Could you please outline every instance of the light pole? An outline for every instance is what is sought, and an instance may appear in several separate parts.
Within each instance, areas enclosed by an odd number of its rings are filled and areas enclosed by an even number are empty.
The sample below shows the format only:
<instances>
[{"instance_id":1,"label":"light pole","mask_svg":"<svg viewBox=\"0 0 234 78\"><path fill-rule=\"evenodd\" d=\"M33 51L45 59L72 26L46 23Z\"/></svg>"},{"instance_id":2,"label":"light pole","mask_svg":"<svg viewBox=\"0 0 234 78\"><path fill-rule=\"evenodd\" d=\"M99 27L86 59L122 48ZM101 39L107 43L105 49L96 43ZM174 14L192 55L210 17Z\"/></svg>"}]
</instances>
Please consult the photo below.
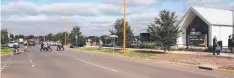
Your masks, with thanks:
<instances>
[{"instance_id":1,"label":"light pole","mask_svg":"<svg viewBox=\"0 0 234 78\"><path fill-rule=\"evenodd\" d=\"M124 0L124 15L123 13L124 17L124 25L123 30L124 28L123 32L124 30L123 37L123 52L125 56L126 52L126 0Z\"/></svg>"}]
</instances>

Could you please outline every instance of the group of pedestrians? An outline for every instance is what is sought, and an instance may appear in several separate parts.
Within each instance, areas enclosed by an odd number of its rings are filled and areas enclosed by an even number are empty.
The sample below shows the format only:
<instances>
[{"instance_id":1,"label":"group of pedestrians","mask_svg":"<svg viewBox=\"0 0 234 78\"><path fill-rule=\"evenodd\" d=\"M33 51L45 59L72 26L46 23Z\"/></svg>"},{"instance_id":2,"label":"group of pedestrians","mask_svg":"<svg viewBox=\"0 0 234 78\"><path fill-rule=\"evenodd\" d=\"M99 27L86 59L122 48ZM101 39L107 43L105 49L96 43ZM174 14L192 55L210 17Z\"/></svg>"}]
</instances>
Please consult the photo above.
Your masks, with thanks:
<instances>
[{"instance_id":1,"label":"group of pedestrians","mask_svg":"<svg viewBox=\"0 0 234 78\"><path fill-rule=\"evenodd\" d=\"M216 35L213 39L213 52L212 50L214 56L216 52L218 56L219 55L220 55L221 50L222 50L221 46L223 46L221 44L217 42L217 38ZM233 51L234 45L234 34L230 35L229 34L228 43L228 48L230 51L231 53Z\"/></svg>"},{"instance_id":2,"label":"group of pedestrians","mask_svg":"<svg viewBox=\"0 0 234 78\"><path fill-rule=\"evenodd\" d=\"M41 44L41 48L40 51L44 50L43 51L49 50L53 51L52 50L49 44L45 42L46 43L42 42ZM62 47L64 51L63 43L61 42L59 42L57 46L57 50L60 50Z\"/></svg>"},{"instance_id":3,"label":"group of pedestrians","mask_svg":"<svg viewBox=\"0 0 234 78\"><path fill-rule=\"evenodd\" d=\"M19 50L17 45L15 43L13 46L13 55L15 55L15 54L19 53ZM27 52L28 50L28 41L26 39L23 43L24 47L24 52Z\"/></svg>"}]
</instances>

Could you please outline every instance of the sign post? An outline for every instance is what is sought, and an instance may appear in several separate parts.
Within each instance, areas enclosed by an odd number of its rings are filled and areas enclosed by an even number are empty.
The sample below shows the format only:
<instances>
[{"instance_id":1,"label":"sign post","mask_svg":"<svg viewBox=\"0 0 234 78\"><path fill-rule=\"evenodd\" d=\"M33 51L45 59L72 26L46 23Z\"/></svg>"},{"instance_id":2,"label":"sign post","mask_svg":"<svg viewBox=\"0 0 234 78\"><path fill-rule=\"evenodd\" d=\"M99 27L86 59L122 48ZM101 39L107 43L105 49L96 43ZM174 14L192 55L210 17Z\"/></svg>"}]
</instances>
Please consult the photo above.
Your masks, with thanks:
<instances>
[{"instance_id":1,"label":"sign post","mask_svg":"<svg viewBox=\"0 0 234 78\"><path fill-rule=\"evenodd\" d=\"M75 36L76 42L77 44L77 35Z\"/></svg>"}]
</instances>

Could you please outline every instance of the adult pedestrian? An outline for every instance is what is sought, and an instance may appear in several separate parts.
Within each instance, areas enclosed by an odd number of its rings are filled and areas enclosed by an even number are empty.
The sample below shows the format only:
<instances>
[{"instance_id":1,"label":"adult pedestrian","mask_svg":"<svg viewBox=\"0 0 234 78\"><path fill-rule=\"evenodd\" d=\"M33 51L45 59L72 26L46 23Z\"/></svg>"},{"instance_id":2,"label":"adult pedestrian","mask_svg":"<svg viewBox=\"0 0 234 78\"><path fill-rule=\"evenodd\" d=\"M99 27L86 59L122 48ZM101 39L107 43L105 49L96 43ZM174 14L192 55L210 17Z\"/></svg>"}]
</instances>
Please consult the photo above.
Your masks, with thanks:
<instances>
[{"instance_id":1,"label":"adult pedestrian","mask_svg":"<svg viewBox=\"0 0 234 78\"><path fill-rule=\"evenodd\" d=\"M26 39L24 42L24 50L25 52L28 51L28 41Z\"/></svg>"},{"instance_id":2,"label":"adult pedestrian","mask_svg":"<svg viewBox=\"0 0 234 78\"><path fill-rule=\"evenodd\" d=\"M232 34L232 38L231 47L231 53L233 51L234 45L234 34Z\"/></svg>"},{"instance_id":3,"label":"adult pedestrian","mask_svg":"<svg viewBox=\"0 0 234 78\"><path fill-rule=\"evenodd\" d=\"M44 50L44 42L41 42L41 47L40 51Z\"/></svg>"},{"instance_id":4,"label":"adult pedestrian","mask_svg":"<svg viewBox=\"0 0 234 78\"><path fill-rule=\"evenodd\" d=\"M232 49L232 39L231 35L229 35L228 44L228 48L230 51L231 53Z\"/></svg>"},{"instance_id":5,"label":"adult pedestrian","mask_svg":"<svg viewBox=\"0 0 234 78\"><path fill-rule=\"evenodd\" d=\"M213 41L213 51L212 52L214 56L216 52L216 48L218 44L217 43L217 38L218 37L214 36Z\"/></svg>"}]
</instances>

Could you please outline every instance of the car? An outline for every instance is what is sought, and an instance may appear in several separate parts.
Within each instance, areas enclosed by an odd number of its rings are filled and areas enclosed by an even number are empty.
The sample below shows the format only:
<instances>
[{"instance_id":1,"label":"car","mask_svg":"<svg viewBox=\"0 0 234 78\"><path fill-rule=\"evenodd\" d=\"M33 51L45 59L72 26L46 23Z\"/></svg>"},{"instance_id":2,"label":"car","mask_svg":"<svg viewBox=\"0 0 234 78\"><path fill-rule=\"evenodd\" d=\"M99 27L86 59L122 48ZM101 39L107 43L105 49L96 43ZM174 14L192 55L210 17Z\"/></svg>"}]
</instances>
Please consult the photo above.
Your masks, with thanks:
<instances>
[{"instance_id":1,"label":"car","mask_svg":"<svg viewBox=\"0 0 234 78\"><path fill-rule=\"evenodd\" d=\"M15 45L19 48L20 47L18 42L14 41L10 41L8 44L9 49L10 48L13 48L13 45Z\"/></svg>"},{"instance_id":2,"label":"car","mask_svg":"<svg viewBox=\"0 0 234 78\"><path fill-rule=\"evenodd\" d=\"M28 44L30 46L35 46L36 42L34 41L29 41Z\"/></svg>"},{"instance_id":3,"label":"car","mask_svg":"<svg viewBox=\"0 0 234 78\"><path fill-rule=\"evenodd\" d=\"M81 41L77 43L72 43L70 46L70 48L83 47L86 45L84 41Z\"/></svg>"}]
</instances>

